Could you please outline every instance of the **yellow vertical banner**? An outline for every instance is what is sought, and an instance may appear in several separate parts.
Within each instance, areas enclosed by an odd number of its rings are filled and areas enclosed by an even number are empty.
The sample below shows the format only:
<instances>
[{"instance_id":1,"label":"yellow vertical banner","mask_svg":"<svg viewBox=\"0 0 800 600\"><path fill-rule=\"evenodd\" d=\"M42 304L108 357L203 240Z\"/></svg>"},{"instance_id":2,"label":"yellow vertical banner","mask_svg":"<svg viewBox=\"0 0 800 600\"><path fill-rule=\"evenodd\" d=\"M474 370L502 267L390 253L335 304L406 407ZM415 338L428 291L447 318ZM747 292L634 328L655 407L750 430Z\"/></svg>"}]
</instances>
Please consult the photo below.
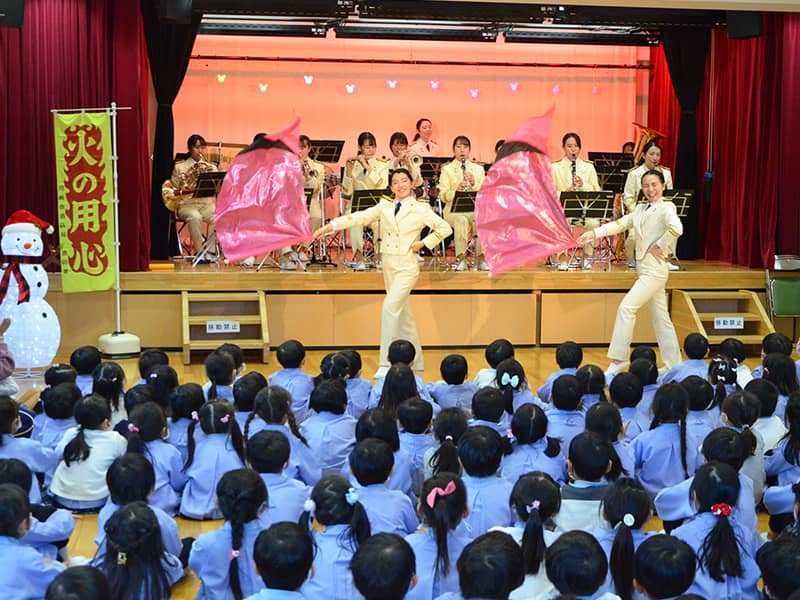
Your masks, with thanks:
<instances>
[{"instance_id":1,"label":"yellow vertical banner","mask_svg":"<svg viewBox=\"0 0 800 600\"><path fill-rule=\"evenodd\" d=\"M115 285L117 256L114 244L113 170L111 161L112 145L109 114L104 111L54 114L56 181L58 204L58 218L62 288L64 292L79 292L109 290Z\"/></svg>"}]
</instances>

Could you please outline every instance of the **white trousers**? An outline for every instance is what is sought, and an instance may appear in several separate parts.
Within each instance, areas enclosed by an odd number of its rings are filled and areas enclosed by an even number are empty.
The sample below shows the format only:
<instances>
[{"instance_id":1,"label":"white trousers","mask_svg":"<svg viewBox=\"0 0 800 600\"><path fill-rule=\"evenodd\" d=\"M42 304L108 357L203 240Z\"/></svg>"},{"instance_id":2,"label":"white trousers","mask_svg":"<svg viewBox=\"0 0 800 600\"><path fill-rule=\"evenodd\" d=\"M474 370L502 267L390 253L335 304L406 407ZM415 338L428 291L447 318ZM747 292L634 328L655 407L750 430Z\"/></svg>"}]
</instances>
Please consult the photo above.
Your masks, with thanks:
<instances>
[{"instance_id":1,"label":"white trousers","mask_svg":"<svg viewBox=\"0 0 800 600\"><path fill-rule=\"evenodd\" d=\"M410 307L409 295L417 281L419 274L419 262L416 255L412 253L402 255L382 254L382 265L386 294L382 308L380 349L379 354L380 366L390 366L388 359L388 347L394 340L403 339L412 343L416 351L414 370L423 370L424 366L421 346L415 320Z\"/></svg>"},{"instance_id":2,"label":"white trousers","mask_svg":"<svg viewBox=\"0 0 800 600\"><path fill-rule=\"evenodd\" d=\"M453 229L454 234L455 252L456 256L461 256L466 252L468 243L471 235L475 228L474 217L474 212L464 213L459 212L455 213L450 212L449 207L444 210L444 218ZM475 256L479 256L481 252L480 244L476 236L475 241Z\"/></svg>"},{"instance_id":3,"label":"white trousers","mask_svg":"<svg viewBox=\"0 0 800 600\"><path fill-rule=\"evenodd\" d=\"M191 198L184 201L182 201L177 211L179 217L185 221L189 229L193 247L195 252L200 252L204 242L202 227L204 222L208 224L207 235L210 236L214 231L214 224L215 202L214 198Z\"/></svg>"},{"instance_id":4,"label":"white trousers","mask_svg":"<svg viewBox=\"0 0 800 600\"><path fill-rule=\"evenodd\" d=\"M653 255L648 253L644 258L637 261L638 278L619 305L611 341L607 356L613 360L624 361L628 360L638 310L646 304L650 306L655 334L664 364L669 369L681 361L680 348L675 330L668 312L665 288L669 272L667 263L658 261Z\"/></svg>"}]
</instances>

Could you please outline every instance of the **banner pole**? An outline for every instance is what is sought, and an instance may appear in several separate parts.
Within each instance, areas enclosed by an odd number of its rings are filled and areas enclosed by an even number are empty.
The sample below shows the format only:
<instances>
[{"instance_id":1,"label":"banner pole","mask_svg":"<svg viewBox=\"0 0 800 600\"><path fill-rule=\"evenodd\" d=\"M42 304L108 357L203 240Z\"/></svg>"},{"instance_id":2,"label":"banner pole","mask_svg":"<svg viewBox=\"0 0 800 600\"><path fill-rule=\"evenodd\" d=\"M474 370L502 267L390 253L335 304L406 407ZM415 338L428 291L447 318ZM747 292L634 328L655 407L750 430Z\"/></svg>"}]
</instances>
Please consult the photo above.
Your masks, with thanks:
<instances>
[{"instance_id":1,"label":"banner pole","mask_svg":"<svg viewBox=\"0 0 800 600\"><path fill-rule=\"evenodd\" d=\"M120 273L119 210L118 177L118 155L117 132L117 109L116 102L111 101L111 109L109 113L112 139L112 154L111 158L113 171L113 192L112 201L114 209L114 250L116 255L115 266L115 287L116 315L116 326L115 333L122 333L121 318L121 288Z\"/></svg>"}]
</instances>

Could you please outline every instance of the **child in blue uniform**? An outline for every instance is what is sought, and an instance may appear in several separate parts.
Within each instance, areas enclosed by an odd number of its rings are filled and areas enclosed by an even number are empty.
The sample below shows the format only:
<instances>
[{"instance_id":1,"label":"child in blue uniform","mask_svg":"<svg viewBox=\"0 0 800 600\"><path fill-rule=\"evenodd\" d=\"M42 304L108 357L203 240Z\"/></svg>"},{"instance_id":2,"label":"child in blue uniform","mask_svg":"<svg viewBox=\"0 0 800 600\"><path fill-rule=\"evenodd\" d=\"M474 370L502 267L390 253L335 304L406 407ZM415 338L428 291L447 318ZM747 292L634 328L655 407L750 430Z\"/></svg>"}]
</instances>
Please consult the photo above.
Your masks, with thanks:
<instances>
[{"instance_id":1,"label":"child in blue uniform","mask_svg":"<svg viewBox=\"0 0 800 600\"><path fill-rule=\"evenodd\" d=\"M504 397L500 391L494 387L484 387L477 391L472 400L472 411L473 417L469 422L470 427L481 426L488 427L496 431L502 436L506 436L510 424L511 418L509 414L506 410Z\"/></svg>"},{"instance_id":2,"label":"child in blue uniform","mask_svg":"<svg viewBox=\"0 0 800 600\"><path fill-rule=\"evenodd\" d=\"M511 430L515 440L512 453L504 458L502 468L502 477L513 485L521 475L534 471L543 471L559 482L565 482L567 477L566 461L561 451L561 445L557 439L547 436L548 426L548 419L544 411L538 406L531 404L527 404L520 407L515 413L511 423Z\"/></svg>"},{"instance_id":3,"label":"child in blue uniform","mask_svg":"<svg viewBox=\"0 0 800 600\"><path fill-rule=\"evenodd\" d=\"M32 439L41 443L48 448L54 448L67 429L77 426L74 419L74 406L82 395L79 388L73 383L62 383L55 386L45 388L40 395L40 399L44 412L34 417L34 429L31 436Z\"/></svg>"},{"instance_id":4,"label":"child in blue uniform","mask_svg":"<svg viewBox=\"0 0 800 600\"><path fill-rule=\"evenodd\" d=\"M463 411L455 408L450 408L442 411L434 422L433 432L438 445L427 450L423 457L425 480L442 472L461 473L461 466L458 456L457 444L462 436L468 429L468 423Z\"/></svg>"},{"instance_id":5,"label":"child in blue uniform","mask_svg":"<svg viewBox=\"0 0 800 600\"><path fill-rule=\"evenodd\" d=\"M205 402L204 394L200 385L195 383L188 383L179 386L174 390L170 398L171 414L169 421L169 436L167 441L178 449L184 464L188 457L188 429L193 421L192 414L198 412Z\"/></svg>"},{"instance_id":6,"label":"child in blue uniform","mask_svg":"<svg viewBox=\"0 0 800 600\"><path fill-rule=\"evenodd\" d=\"M401 403L398 409L398 419L402 430L399 434L400 449L411 459L412 490L415 496L419 496L424 478L424 456L429 449L436 447L436 443L430 432L433 415L431 405L426 402L416 398L412 398Z\"/></svg>"},{"instance_id":7,"label":"child in blue uniform","mask_svg":"<svg viewBox=\"0 0 800 600\"><path fill-rule=\"evenodd\" d=\"M81 390L83 395L87 395L92 393L94 384L93 373L97 366L101 364L102 357L98 348L88 345L79 347L72 352L70 356L70 364L75 370L77 374L75 382Z\"/></svg>"},{"instance_id":8,"label":"child in blue uniform","mask_svg":"<svg viewBox=\"0 0 800 600\"><path fill-rule=\"evenodd\" d=\"M600 402L591 407L586 414L585 424L586 430L597 434L611 446L611 458L614 465L613 472L632 477L635 471L635 458L632 446L624 437L623 423L618 409L608 402Z\"/></svg>"},{"instance_id":9,"label":"child in blue uniform","mask_svg":"<svg viewBox=\"0 0 800 600\"><path fill-rule=\"evenodd\" d=\"M645 420L639 412L638 407L643 395L643 386L639 378L629 372L624 372L616 375L609 385L610 402L618 408L621 417L626 427L626 439L630 441L643 431L649 430L650 420Z\"/></svg>"},{"instance_id":10,"label":"child in blue uniform","mask_svg":"<svg viewBox=\"0 0 800 600\"><path fill-rule=\"evenodd\" d=\"M513 345L509 340L501 338L493 341L486 347L484 355L487 363L489 366L478 371L473 381L473 383L477 389L494 386L496 381L496 368L499 363L509 358L514 358L515 354L515 350Z\"/></svg>"},{"instance_id":11,"label":"child in blue uniform","mask_svg":"<svg viewBox=\"0 0 800 600\"><path fill-rule=\"evenodd\" d=\"M282 343L276 351L276 358L283 369L272 374L268 380L271 385L282 387L288 391L292 398L292 411L296 416L298 423L302 423L310 416L309 409L310 397L314 388L313 377L302 371L305 360L305 348L298 340L289 340Z\"/></svg>"},{"instance_id":12,"label":"child in blue uniform","mask_svg":"<svg viewBox=\"0 0 800 600\"><path fill-rule=\"evenodd\" d=\"M761 406L760 416L753 425L753 429L763 437L765 451L769 451L775 448L786 434L787 430L782 419L775 415L779 394L777 387L771 382L762 378L752 380L743 388L757 397Z\"/></svg>"},{"instance_id":13,"label":"child in blue uniform","mask_svg":"<svg viewBox=\"0 0 800 600\"><path fill-rule=\"evenodd\" d=\"M555 358L559 369L548 376L545 382L537 391L537 395L542 401L546 403L550 402L550 397L552 384L559 376L567 374L571 375L575 375L583 360L583 353L581 348L577 343L570 341L565 341L556 348Z\"/></svg>"},{"instance_id":14,"label":"child in blue uniform","mask_svg":"<svg viewBox=\"0 0 800 600\"><path fill-rule=\"evenodd\" d=\"M552 382L551 403L547 408L548 426L548 432L551 437L559 439L563 448L569 448L572 439L585 430L585 414L581 409L581 387L575 375L561 375Z\"/></svg>"},{"instance_id":15,"label":"child in blue uniform","mask_svg":"<svg viewBox=\"0 0 800 600\"><path fill-rule=\"evenodd\" d=\"M687 433L697 440L703 440L713 430L721 425L720 416L720 407L714 407L714 391L710 383L704 378L694 375L690 375L682 380L680 384L687 392L689 396L689 410L687 414Z\"/></svg>"},{"instance_id":16,"label":"child in blue uniform","mask_svg":"<svg viewBox=\"0 0 800 600\"><path fill-rule=\"evenodd\" d=\"M400 439L396 421L382 408L371 409L364 413L357 423L355 434L356 442L360 442L368 438L375 438L385 441L390 447L393 453L394 461L394 467L386 484L389 489L403 491L414 503L416 500L412 490L412 458L400 446ZM347 475L350 469L345 468L342 475ZM350 477L351 482L355 479Z\"/></svg>"},{"instance_id":17,"label":"child in blue uniform","mask_svg":"<svg viewBox=\"0 0 800 600\"><path fill-rule=\"evenodd\" d=\"M256 569L265 587L257 593L250 596L246 600L303 600L304 596L299 591L304 583L311 575L311 569L314 557L313 541L308 532L296 523L281 522L260 533L256 539L253 552Z\"/></svg>"},{"instance_id":18,"label":"child in blue uniform","mask_svg":"<svg viewBox=\"0 0 800 600\"><path fill-rule=\"evenodd\" d=\"M791 597L796 590L800 589L800 540L792 535L784 535L779 537L774 541L766 544L757 552L756 559L761 571L763 579L764 597L768 599L779 599Z\"/></svg>"},{"instance_id":19,"label":"child in blue uniform","mask_svg":"<svg viewBox=\"0 0 800 600\"><path fill-rule=\"evenodd\" d=\"M413 370L416 356L416 350L413 344L407 340L395 340L389 346L388 353L388 359L391 365L394 366L402 364ZM370 397L369 407L373 408L379 405L383 392L384 385L387 381L386 373L382 376L377 378ZM417 395L423 400L433 403L432 398L426 385L422 379L412 371L414 381L416 385ZM438 414L438 409L434 411Z\"/></svg>"},{"instance_id":20,"label":"child in blue uniform","mask_svg":"<svg viewBox=\"0 0 800 600\"><path fill-rule=\"evenodd\" d=\"M78 598L86 598L97 599L112 598L111 589L106 576L97 568L90 566L74 566L62 572L55 578L47 589L46 600L70 600Z\"/></svg>"},{"instance_id":21,"label":"child in blue uniform","mask_svg":"<svg viewBox=\"0 0 800 600\"><path fill-rule=\"evenodd\" d=\"M345 386L339 381L331 380L322 382L311 394L310 405L315 414L301 424L300 431L306 439L324 474L340 473L355 442L354 437L356 426L356 420L346 413L347 398Z\"/></svg>"},{"instance_id":22,"label":"child in blue uniform","mask_svg":"<svg viewBox=\"0 0 800 600\"><path fill-rule=\"evenodd\" d=\"M636 550L633 568L637 592L647 598L674 598L681 597L691 585L695 577L697 558L691 547L681 540L667 535L652 535L642 542Z\"/></svg>"},{"instance_id":23,"label":"child in blue uniform","mask_svg":"<svg viewBox=\"0 0 800 600\"><path fill-rule=\"evenodd\" d=\"M800 394L793 394L789 399L786 410L786 423L788 427L788 431L775 448L765 459L766 476L777 476L778 485L790 485L800 480Z\"/></svg>"},{"instance_id":24,"label":"child in blue uniform","mask_svg":"<svg viewBox=\"0 0 800 600\"><path fill-rule=\"evenodd\" d=\"M661 383L681 382L686 378L693 375L705 378L708 373L708 364L705 360L709 350L709 346L707 338L699 333L691 333L686 336L683 346L683 352L687 359L671 368L662 378Z\"/></svg>"},{"instance_id":25,"label":"child in blue uniform","mask_svg":"<svg viewBox=\"0 0 800 600\"><path fill-rule=\"evenodd\" d=\"M137 362L138 371L140 375L140 379L136 381L133 385L140 385L148 383L147 377L151 369L158 365L169 365L169 360L168 356L163 350L156 348L149 348L142 351Z\"/></svg>"},{"instance_id":26,"label":"child in blue uniform","mask_svg":"<svg viewBox=\"0 0 800 600\"><path fill-rule=\"evenodd\" d=\"M471 406L471 400L477 389L474 383L466 381L468 366L466 358L459 354L449 354L443 359L440 365L440 372L442 380L428 385L428 389L437 404L444 409L455 407L460 409L469 414Z\"/></svg>"},{"instance_id":27,"label":"child in blue uniform","mask_svg":"<svg viewBox=\"0 0 800 600\"><path fill-rule=\"evenodd\" d=\"M224 401L212 401L207 403L196 413L197 417L189 427L188 457L184 469L188 480L183 490L180 508L180 515L193 519L218 519L223 516L215 501L217 484L228 471L245 468L245 455L242 437L232 406ZM196 440L194 435L198 422L205 435Z\"/></svg>"},{"instance_id":28,"label":"child in blue uniform","mask_svg":"<svg viewBox=\"0 0 800 600\"><path fill-rule=\"evenodd\" d=\"M206 358L204 362L206 375L209 381L203 385L203 389L204 395L207 401L217 400L217 399L226 401L230 403L234 403L233 392L233 385L235 378L236 367L233 359L228 353L216 351L212 351Z\"/></svg>"},{"instance_id":29,"label":"child in blue uniform","mask_svg":"<svg viewBox=\"0 0 800 600\"><path fill-rule=\"evenodd\" d=\"M599 366L590 364L579 368L575 375L578 380L582 394L581 399L581 408L585 412L599 402L607 402L607 398L605 392L606 383L605 374Z\"/></svg>"},{"instance_id":30,"label":"child in blue uniform","mask_svg":"<svg viewBox=\"0 0 800 600\"><path fill-rule=\"evenodd\" d=\"M397 535L382 533L370 537L361 544L353 556L350 566L355 586L365 600L401 600L412 597L407 595L415 583L416 564L414 552L407 542Z\"/></svg>"},{"instance_id":31,"label":"child in blue uniform","mask_svg":"<svg viewBox=\"0 0 800 600\"><path fill-rule=\"evenodd\" d=\"M643 427L643 430L648 430L653 418L652 405L655 394L659 387L658 382L658 369L655 361L648 358L638 358L630 362L629 372L637 377L640 381L643 387L642 398L637 407L642 423L646 423L648 427Z\"/></svg>"},{"instance_id":32,"label":"child in blue uniform","mask_svg":"<svg viewBox=\"0 0 800 600\"><path fill-rule=\"evenodd\" d=\"M372 385L368 380L362 379L362 362L361 355L355 350L351 349L347 349L340 352L347 360L349 366L348 377L346 381L346 388L348 399L347 413L357 420L368 408L370 395L372 390Z\"/></svg>"},{"instance_id":33,"label":"child in blue uniform","mask_svg":"<svg viewBox=\"0 0 800 600\"><path fill-rule=\"evenodd\" d=\"M561 595L570 595L583 599L618 599L615 595L597 595L606 580L608 569L608 562L601 546L595 538L583 531L570 531L560 536L547 550L545 561L546 571L549 579Z\"/></svg>"},{"instance_id":34,"label":"child in blue uniform","mask_svg":"<svg viewBox=\"0 0 800 600\"><path fill-rule=\"evenodd\" d=\"M92 393L98 394L106 399L109 404L111 412L111 416L110 423L112 428L120 422L127 418L127 413L123 401L125 389L125 373L121 366L115 362L108 361L100 364L96 367L93 373L93 382Z\"/></svg>"},{"instance_id":35,"label":"child in blue uniform","mask_svg":"<svg viewBox=\"0 0 800 600\"><path fill-rule=\"evenodd\" d=\"M246 422L252 413L254 409L255 398L259 391L267 387L268 383L267 378L262 374L254 371L237 378L233 385L233 403L236 410L236 418L241 430L244 431Z\"/></svg>"},{"instance_id":36,"label":"child in blue uniform","mask_svg":"<svg viewBox=\"0 0 800 600\"><path fill-rule=\"evenodd\" d=\"M522 364L512 358L502 361L496 368L496 381L495 385L503 396L505 409L510 418L519 407L525 404L534 403L538 403L543 406L534 395L531 391Z\"/></svg>"}]
</instances>

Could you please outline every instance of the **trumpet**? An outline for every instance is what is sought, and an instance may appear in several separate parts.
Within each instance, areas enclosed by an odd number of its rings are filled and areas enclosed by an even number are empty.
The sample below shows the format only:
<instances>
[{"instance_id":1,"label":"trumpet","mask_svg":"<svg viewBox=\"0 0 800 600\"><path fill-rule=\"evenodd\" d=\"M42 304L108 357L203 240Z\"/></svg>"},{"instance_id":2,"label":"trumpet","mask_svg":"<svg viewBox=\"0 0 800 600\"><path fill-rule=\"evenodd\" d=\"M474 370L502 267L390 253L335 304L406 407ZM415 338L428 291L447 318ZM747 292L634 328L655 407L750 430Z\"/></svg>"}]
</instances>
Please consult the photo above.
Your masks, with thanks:
<instances>
[{"instance_id":1,"label":"trumpet","mask_svg":"<svg viewBox=\"0 0 800 600\"><path fill-rule=\"evenodd\" d=\"M412 165L415 167L419 167L423 161L423 157L409 150L405 150L396 158L400 166Z\"/></svg>"}]
</instances>

